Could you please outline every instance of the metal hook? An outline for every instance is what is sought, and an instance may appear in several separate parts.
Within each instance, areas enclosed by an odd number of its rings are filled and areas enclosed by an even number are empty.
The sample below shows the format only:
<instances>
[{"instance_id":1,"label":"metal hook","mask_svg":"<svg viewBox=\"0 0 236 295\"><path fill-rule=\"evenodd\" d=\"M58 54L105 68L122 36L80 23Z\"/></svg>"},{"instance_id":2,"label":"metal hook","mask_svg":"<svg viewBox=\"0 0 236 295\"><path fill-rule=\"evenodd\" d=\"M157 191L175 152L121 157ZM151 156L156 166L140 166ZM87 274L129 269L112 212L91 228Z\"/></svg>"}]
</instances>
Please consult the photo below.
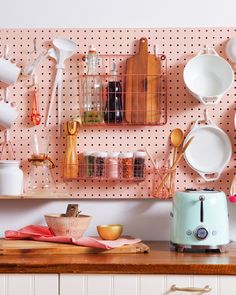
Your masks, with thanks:
<instances>
[{"instance_id":1,"label":"metal hook","mask_svg":"<svg viewBox=\"0 0 236 295\"><path fill-rule=\"evenodd\" d=\"M209 47L206 43L204 46L204 49L207 54L209 51Z\"/></svg>"},{"instance_id":2,"label":"metal hook","mask_svg":"<svg viewBox=\"0 0 236 295\"><path fill-rule=\"evenodd\" d=\"M34 51L34 53L37 53L37 38L35 37L33 41Z\"/></svg>"},{"instance_id":3,"label":"metal hook","mask_svg":"<svg viewBox=\"0 0 236 295\"><path fill-rule=\"evenodd\" d=\"M209 122L209 114L207 109L204 109L204 120L205 122Z\"/></svg>"},{"instance_id":4,"label":"metal hook","mask_svg":"<svg viewBox=\"0 0 236 295\"><path fill-rule=\"evenodd\" d=\"M4 48L4 58L7 59L9 58L9 45L5 45Z\"/></svg>"},{"instance_id":5,"label":"metal hook","mask_svg":"<svg viewBox=\"0 0 236 295\"><path fill-rule=\"evenodd\" d=\"M33 83L32 81L32 86L35 86L37 83L37 78L36 74L34 74L32 75L32 79Z\"/></svg>"},{"instance_id":6,"label":"metal hook","mask_svg":"<svg viewBox=\"0 0 236 295\"><path fill-rule=\"evenodd\" d=\"M154 55L157 56L158 54L158 46L155 44L153 48L154 52Z\"/></svg>"},{"instance_id":7,"label":"metal hook","mask_svg":"<svg viewBox=\"0 0 236 295\"><path fill-rule=\"evenodd\" d=\"M7 86L4 90L4 102L7 102L8 101L9 91L8 87Z\"/></svg>"},{"instance_id":8,"label":"metal hook","mask_svg":"<svg viewBox=\"0 0 236 295\"><path fill-rule=\"evenodd\" d=\"M7 130L4 130L4 137L5 143L8 143L9 142L10 134L9 129L5 129Z\"/></svg>"}]
</instances>

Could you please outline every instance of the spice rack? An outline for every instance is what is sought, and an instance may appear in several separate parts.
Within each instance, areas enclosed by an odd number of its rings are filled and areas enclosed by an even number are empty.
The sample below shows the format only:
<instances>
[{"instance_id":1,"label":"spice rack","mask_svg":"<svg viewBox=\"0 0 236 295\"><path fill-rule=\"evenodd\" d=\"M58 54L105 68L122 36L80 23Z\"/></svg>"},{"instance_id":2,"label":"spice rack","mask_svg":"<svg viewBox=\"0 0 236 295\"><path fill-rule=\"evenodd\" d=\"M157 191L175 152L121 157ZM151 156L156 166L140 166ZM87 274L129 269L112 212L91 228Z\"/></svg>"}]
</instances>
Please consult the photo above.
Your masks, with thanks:
<instances>
[{"instance_id":1,"label":"spice rack","mask_svg":"<svg viewBox=\"0 0 236 295\"><path fill-rule=\"evenodd\" d=\"M155 126L167 124L167 60L165 55L157 55L161 63L161 75L126 74L126 61L133 55L99 55L98 75L91 75L85 74L87 67L85 63L86 56L82 55L79 59L79 66L80 70L79 81L79 91L80 113L82 124L87 126L116 125L155 125ZM101 87L99 97L94 104L99 105L99 110L95 107L89 111L86 110L87 106L86 97L95 97L94 93L96 86L92 87L90 91L86 86L92 83L97 84L99 79ZM112 95L121 99L120 109L115 106L109 105L109 99ZM116 74L111 74L114 68L114 62L116 66ZM128 83L135 87L127 87ZM114 83L109 88L109 82ZM118 118L114 115L119 112Z\"/></svg>"},{"instance_id":2,"label":"spice rack","mask_svg":"<svg viewBox=\"0 0 236 295\"><path fill-rule=\"evenodd\" d=\"M79 154L79 165L69 164L71 165L64 165L64 180L83 179L98 180L127 181L131 181L140 182L145 180L146 174L146 166L144 157L139 157L133 158L133 153L122 153L118 159L118 155L111 157L106 157L107 152L98 152L96 153L89 153ZM112 152L113 155L118 153ZM144 154L146 152L140 152Z\"/></svg>"}]
</instances>

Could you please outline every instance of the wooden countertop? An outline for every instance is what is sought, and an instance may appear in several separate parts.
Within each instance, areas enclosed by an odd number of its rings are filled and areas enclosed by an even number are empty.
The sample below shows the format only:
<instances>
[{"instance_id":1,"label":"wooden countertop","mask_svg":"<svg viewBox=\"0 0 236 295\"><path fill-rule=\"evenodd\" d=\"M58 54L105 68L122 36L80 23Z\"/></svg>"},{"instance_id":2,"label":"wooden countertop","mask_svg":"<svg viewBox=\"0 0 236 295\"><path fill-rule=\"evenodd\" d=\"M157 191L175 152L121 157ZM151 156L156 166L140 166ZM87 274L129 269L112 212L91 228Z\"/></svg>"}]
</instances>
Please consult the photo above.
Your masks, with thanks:
<instances>
[{"instance_id":1,"label":"wooden countertop","mask_svg":"<svg viewBox=\"0 0 236 295\"><path fill-rule=\"evenodd\" d=\"M151 248L150 254L101 254L59 255L20 255L0 255L0 273L98 273L103 274L107 273L112 274L203 274L236 275L236 243L231 243L224 254L212 253L177 253L174 251L170 251L170 246L168 242L146 242Z\"/></svg>"}]
</instances>

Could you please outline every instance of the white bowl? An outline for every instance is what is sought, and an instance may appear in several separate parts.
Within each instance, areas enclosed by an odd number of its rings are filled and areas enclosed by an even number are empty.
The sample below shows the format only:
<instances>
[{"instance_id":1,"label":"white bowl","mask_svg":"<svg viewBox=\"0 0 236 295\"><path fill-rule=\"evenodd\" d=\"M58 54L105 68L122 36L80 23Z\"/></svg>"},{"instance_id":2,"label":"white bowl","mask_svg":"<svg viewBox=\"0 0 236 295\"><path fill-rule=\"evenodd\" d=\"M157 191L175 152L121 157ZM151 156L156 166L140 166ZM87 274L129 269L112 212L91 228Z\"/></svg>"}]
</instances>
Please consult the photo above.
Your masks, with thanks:
<instances>
[{"instance_id":1,"label":"white bowl","mask_svg":"<svg viewBox=\"0 0 236 295\"><path fill-rule=\"evenodd\" d=\"M186 65L184 69L183 76L185 84L192 95L196 98L201 102L205 104L213 104L217 103L230 88L234 81L234 73L230 65L226 60L221 57L217 55L211 54L204 54L202 55L198 55L191 59Z\"/></svg>"}]
</instances>

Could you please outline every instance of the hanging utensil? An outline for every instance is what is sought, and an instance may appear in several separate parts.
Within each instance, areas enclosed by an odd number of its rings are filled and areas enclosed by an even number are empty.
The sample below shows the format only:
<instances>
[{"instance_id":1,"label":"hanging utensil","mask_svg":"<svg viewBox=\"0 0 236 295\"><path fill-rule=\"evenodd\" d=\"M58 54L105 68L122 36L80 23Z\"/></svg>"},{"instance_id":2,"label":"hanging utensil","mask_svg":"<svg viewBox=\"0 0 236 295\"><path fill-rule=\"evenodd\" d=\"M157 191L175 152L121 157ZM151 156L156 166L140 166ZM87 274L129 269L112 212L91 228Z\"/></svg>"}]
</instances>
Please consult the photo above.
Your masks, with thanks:
<instances>
[{"instance_id":1,"label":"hanging utensil","mask_svg":"<svg viewBox=\"0 0 236 295\"><path fill-rule=\"evenodd\" d=\"M72 41L67 39L61 38L57 38L53 40L53 44L56 49L52 50L51 48L50 51L50 57L54 58L56 62L56 73L55 77L52 91L51 98L45 124L47 126L49 125L49 121L51 114L53 105L55 100L57 87L58 89L58 117L59 133L60 135L61 113L61 108L62 86L62 79L63 71L65 68L64 61L73 55L76 49L76 44Z\"/></svg>"},{"instance_id":2,"label":"hanging utensil","mask_svg":"<svg viewBox=\"0 0 236 295\"><path fill-rule=\"evenodd\" d=\"M34 76L34 82L32 88L31 86L32 102L32 107L31 120L34 126L38 126L40 124L41 120L41 114L40 114L38 105L39 101L39 88L37 84L36 83L36 79Z\"/></svg>"},{"instance_id":3,"label":"hanging utensil","mask_svg":"<svg viewBox=\"0 0 236 295\"><path fill-rule=\"evenodd\" d=\"M24 66L23 73L25 75L30 75L28 76L34 75L38 67L43 61L46 57L47 55L47 51L44 51L39 54L39 55L33 62L29 64L25 67Z\"/></svg>"}]
</instances>

